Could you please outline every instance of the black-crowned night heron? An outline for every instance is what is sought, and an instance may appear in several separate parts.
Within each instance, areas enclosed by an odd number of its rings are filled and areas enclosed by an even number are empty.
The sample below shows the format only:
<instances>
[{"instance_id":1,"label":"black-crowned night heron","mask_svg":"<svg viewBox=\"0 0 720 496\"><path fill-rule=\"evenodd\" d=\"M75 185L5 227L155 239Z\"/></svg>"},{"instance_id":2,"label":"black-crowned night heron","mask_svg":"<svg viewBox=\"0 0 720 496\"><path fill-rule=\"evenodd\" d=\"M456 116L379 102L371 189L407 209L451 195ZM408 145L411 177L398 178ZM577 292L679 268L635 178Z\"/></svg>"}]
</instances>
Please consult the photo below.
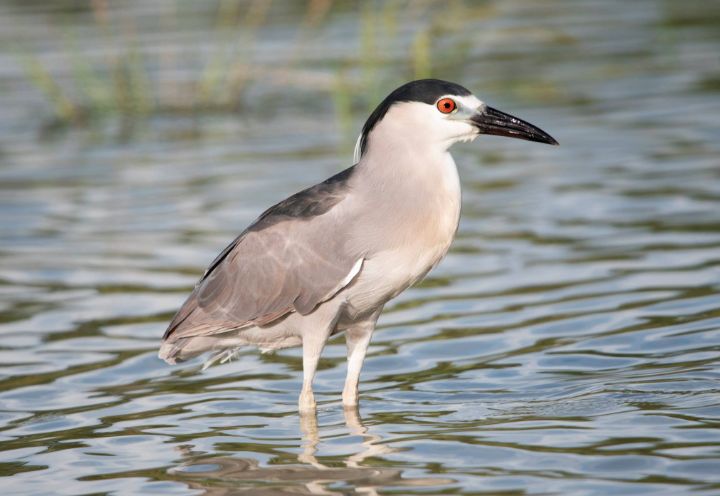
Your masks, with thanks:
<instances>
[{"instance_id":1,"label":"black-crowned night heron","mask_svg":"<svg viewBox=\"0 0 720 496\"><path fill-rule=\"evenodd\" d=\"M447 149L456 142L471 140L481 134L500 135L555 145L556 141L541 129L486 105L462 86L445 81L429 79L410 82L395 90L374 110L363 127L355 152L355 165L318 184L285 199L266 211L215 258L165 332L159 356L171 364L207 351L215 351L208 363L230 359L243 345L254 345L265 351L302 345L304 378L298 405L302 411L316 408L311 385L322 350L329 336L345 331L349 366L342 396L344 406L357 405L359 375L376 321L385 303L421 279L446 255L459 223L461 191L455 163Z\"/></svg>"}]
</instances>

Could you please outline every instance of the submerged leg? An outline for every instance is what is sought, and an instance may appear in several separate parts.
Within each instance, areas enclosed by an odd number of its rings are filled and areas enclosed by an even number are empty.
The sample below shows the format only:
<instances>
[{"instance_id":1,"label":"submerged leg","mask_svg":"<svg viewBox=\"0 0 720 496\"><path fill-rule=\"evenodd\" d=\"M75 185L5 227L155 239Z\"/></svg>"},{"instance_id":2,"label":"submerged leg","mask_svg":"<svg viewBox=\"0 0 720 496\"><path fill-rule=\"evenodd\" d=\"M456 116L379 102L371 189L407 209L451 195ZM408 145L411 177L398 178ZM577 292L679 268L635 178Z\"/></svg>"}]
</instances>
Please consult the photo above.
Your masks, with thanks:
<instances>
[{"instance_id":1,"label":"submerged leg","mask_svg":"<svg viewBox=\"0 0 720 496\"><path fill-rule=\"evenodd\" d=\"M379 309L371 318L346 330L346 339L348 363L347 375L342 395L343 405L347 407L352 407L358 405L358 386L360 374L374 328L381 309Z\"/></svg>"}]
</instances>

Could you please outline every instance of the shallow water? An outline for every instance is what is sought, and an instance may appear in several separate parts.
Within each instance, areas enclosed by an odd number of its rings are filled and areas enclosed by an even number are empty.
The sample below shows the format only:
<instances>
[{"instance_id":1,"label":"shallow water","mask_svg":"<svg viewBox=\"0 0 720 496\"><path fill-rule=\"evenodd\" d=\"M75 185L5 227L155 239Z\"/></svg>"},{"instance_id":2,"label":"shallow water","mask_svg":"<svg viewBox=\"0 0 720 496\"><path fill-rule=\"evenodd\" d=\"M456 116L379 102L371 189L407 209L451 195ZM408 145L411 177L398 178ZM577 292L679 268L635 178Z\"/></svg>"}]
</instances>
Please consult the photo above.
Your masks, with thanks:
<instances>
[{"instance_id":1,"label":"shallow water","mask_svg":"<svg viewBox=\"0 0 720 496\"><path fill-rule=\"evenodd\" d=\"M246 108L236 114L150 115L128 133L112 116L90 127L47 132L48 104L29 83L7 43L23 41L61 81L70 78L66 50L57 40L65 26L82 36L82 56L97 57L113 51L113 42L94 31L90 14L67 2L52 10L41 3L4 2L0 9L0 89L0 483L4 494L459 494L717 494L720 490L720 62L720 11L709 2L618 1L493 2L465 10L461 23L436 30L434 74L464 83L493 105L540 125L560 141L560 148L489 137L455 150L464 190L462 222L451 253L423 284L404 293L385 308L364 368L360 412L344 412L339 402L345 369L342 337L327 346L316 383L317 417L300 418L295 410L302 368L298 349L263 356L249 349L235 362L200 373L201 359L172 368L155 358L163 328L213 256L266 206L349 165L352 139L338 123L332 96L311 86L252 83ZM298 35L293 28L302 14L275 5L255 39L253 52L280 65L294 56L311 82L334 80L338 65L356 63L361 29L352 7L339 4L315 31ZM154 68L154 76L183 80L214 46L212 9L193 3L134 3L126 10L144 50L168 54L169 66ZM433 4L416 17L408 11L384 59L373 66L379 96L413 75L404 61L414 33L442 8ZM365 106L352 108L353 130L361 128ZM302 49L289 54L295 36L302 36ZM161 22L172 9L175 22Z\"/></svg>"}]
</instances>

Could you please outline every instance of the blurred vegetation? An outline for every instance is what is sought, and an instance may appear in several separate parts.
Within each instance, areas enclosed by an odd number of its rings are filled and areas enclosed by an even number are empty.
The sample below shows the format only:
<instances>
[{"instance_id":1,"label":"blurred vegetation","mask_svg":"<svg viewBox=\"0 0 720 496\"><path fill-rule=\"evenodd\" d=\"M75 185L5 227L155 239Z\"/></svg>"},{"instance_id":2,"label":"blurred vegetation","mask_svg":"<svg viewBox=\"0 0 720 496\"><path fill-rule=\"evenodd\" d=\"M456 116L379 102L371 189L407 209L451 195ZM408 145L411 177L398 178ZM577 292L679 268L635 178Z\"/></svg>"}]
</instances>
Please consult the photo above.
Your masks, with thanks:
<instances>
[{"instance_id":1,"label":"blurred vegetation","mask_svg":"<svg viewBox=\"0 0 720 496\"><path fill-rule=\"evenodd\" d=\"M197 65L198 54L174 51L163 53L146 50L138 44L136 18L124 15L106 0L92 0L85 5L92 22L90 39L100 40L97 46L107 54L89 56L87 48L71 29L62 29L61 53L71 74L61 79L43 64L42 56L21 46L15 50L29 81L40 91L52 108L53 126L84 126L101 119L115 118L131 124L152 115L177 113L192 115L214 112L232 112L245 107L248 87L255 83L310 89L329 95L334 103L338 122L343 130L352 129L353 109L361 106L363 112L377 102L388 89L381 67L392 64L391 85L402 79L432 77L435 73L438 35L460 29L469 9L486 14L487 4L474 2L471 8L461 0L448 1L442 15L430 15L431 2L404 0L356 2L339 2L332 0L308 0L289 7L297 17L291 25L296 30L295 41L284 48L279 60L259 60L254 48L273 11L273 0L219 0L216 5L214 25L208 31L214 48L211 55ZM310 69L301 57L311 39L321 33L332 15L348 14L358 26L347 34L358 38L347 42L358 47L357 57ZM177 0L173 8L163 11L160 24L170 29L177 26L188 4ZM457 63L464 54L463 46L453 46L452 55L440 56L441 66ZM181 80L166 75L180 70L190 73ZM73 15L82 7L82 2L72 2ZM401 54L391 52L387 47L400 48Z\"/></svg>"}]
</instances>

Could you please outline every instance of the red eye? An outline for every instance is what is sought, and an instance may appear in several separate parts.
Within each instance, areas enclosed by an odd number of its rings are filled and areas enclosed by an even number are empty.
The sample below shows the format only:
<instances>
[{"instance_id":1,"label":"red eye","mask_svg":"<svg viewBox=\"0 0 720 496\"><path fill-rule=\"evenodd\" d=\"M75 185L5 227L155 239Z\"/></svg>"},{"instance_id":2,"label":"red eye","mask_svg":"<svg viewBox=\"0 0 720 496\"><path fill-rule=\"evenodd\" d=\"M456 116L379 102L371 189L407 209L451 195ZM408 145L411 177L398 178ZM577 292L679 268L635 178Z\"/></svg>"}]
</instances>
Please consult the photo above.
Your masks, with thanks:
<instances>
[{"instance_id":1,"label":"red eye","mask_svg":"<svg viewBox=\"0 0 720 496\"><path fill-rule=\"evenodd\" d=\"M450 98L443 98L438 101L436 105L438 110L443 113L448 114L454 111L457 107L457 106L454 100Z\"/></svg>"}]
</instances>

